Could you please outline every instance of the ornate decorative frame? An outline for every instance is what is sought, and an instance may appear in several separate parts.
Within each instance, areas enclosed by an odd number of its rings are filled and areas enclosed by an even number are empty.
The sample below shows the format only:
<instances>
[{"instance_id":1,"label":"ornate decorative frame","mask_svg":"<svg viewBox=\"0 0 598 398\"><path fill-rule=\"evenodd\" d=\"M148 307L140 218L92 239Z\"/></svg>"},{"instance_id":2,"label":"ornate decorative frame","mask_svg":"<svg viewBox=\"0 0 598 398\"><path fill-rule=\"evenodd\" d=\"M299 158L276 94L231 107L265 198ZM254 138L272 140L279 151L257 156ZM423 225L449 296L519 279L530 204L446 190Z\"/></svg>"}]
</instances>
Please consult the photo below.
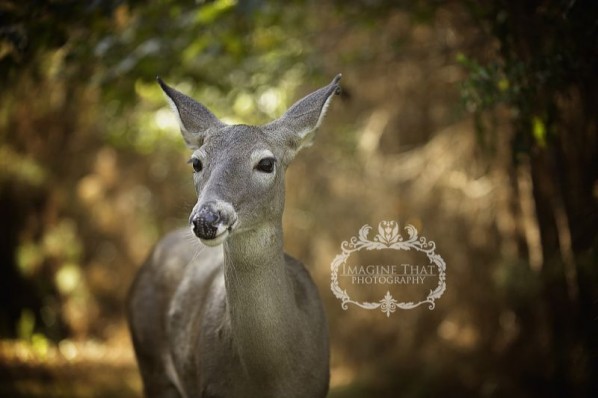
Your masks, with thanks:
<instances>
[{"instance_id":1,"label":"ornate decorative frame","mask_svg":"<svg viewBox=\"0 0 598 398\"><path fill-rule=\"evenodd\" d=\"M398 309L410 309L415 308L428 302L430 311L435 308L435 300L441 297L446 289L446 264L442 257L435 253L436 246L433 241L429 241L424 237L418 236L418 231L414 226L407 224L404 229L409 237L405 240L399 232L399 224L395 221L381 221L378 226L378 233L371 241L368 236L372 226L365 225L360 229L357 237L353 237L348 241L342 242L341 247L342 253L337 255L331 264L331 289L335 296L341 300L341 306L344 310L348 310L348 304L353 304L368 310L379 308L388 317ZM351 254L364 249L369 250L383 250L387 249L398 250L415 250L426 254L431 263L435 264L438 269L438 284L436 288L430 291L426 299L418 302L400 302L391 296L389 289L383 298L377 302L359 302L351 299L346 291L339 286L338 279L338 268L345 263Z\"/></svg>"}]
</instances>

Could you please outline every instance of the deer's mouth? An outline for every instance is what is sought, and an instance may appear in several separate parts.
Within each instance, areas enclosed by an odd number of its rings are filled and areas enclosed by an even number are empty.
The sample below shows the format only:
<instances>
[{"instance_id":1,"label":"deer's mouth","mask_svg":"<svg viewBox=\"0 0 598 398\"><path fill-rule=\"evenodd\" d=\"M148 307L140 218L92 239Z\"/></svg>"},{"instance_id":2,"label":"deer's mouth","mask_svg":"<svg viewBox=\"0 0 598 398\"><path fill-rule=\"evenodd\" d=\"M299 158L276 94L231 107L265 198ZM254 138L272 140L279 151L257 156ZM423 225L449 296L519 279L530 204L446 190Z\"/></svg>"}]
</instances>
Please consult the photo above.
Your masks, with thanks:
<instances>
[{"instance_id":1,"label":"deer's mouth","mask_svg":"<svg viewBox=\"0 0 598 398\"><path fill-rule=\"evenodd\" d=\"M199 237L200 241L207 246L214 247L224 243L229 236L232 231L233 227L236 222L229 226L225 225L220 225L217 229L216 233L215 233L213 238Z\"/></svg>"},{"instance_id":2,"label":"deer's mouth","mask_svg":"<svg viewBox=\"0 0 598 398\"><path fill-rule=\"evenodd\" d=\"M207 246L213 247L217 246L221 244L227 239L229 235L229 231L225 230L224 232L220 234L213 238L209 239L203 238L199 238L201 242Z\"/></svg>"}]
</instances>

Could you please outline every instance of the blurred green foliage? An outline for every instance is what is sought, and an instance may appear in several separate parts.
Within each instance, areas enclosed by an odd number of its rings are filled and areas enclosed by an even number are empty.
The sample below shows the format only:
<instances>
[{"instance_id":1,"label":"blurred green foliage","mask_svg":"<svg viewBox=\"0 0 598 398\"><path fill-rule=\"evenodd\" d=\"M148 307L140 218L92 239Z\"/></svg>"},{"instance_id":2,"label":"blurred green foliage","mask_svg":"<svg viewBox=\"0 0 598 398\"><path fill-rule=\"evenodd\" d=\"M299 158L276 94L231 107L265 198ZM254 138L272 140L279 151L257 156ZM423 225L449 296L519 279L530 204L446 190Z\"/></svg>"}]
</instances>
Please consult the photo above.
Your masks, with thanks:
<instances>
[{"instance_id":1,"label":"blurred green foliage","mask_svg":"<svg viewBox=\"0 0 598 398\"><path fill-rule=\"evenodd\" d=\"M530 152L533 146L545 147L548 141L554 142L556 134L574 134L559 126L560 111L558 102L560 96L581 95L585 104L595 104L595 71L598 67L596 23L598 8L594 1L543 1L525 4L518 2L504 0L487 4L468 2L471 13L483 23L485 28L495 39L500 57L480 63L461 54L459 60L470 72L469 78L463 83L463 98L468 109L479 114L502 103L513 109L516 135L514 141L516 151Z\"/></svg>"}]
</instances>

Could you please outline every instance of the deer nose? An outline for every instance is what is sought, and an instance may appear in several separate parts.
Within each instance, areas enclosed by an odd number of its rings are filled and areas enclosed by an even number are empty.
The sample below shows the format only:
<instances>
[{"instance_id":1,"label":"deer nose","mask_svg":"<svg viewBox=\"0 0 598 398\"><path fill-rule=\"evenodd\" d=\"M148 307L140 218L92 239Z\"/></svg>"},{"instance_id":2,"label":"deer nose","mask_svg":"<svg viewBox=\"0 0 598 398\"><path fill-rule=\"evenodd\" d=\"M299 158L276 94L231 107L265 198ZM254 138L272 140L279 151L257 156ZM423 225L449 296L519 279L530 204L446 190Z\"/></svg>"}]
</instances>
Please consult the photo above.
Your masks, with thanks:
<instances>
[{"instance_id":1,"label":"deer nose","mask_svg":"<svg viewBox=\"0 0 598 398\"><path fill-rule=\"evenodd\" d=\"M203 215L203 219L206 224L215 226L220 220L220 215L218 211L213 211L204 209L205 211Z\"/></svg>"},{"instance_id":2,"label":"deer nose","mask_svg":"<svg viewBox=\"0 0 598 398\"><path fill-rule=\"evenodd\" d=\"M229 220L233 214L228 214L227 207L222 204L224 203L211 202L207 202L192 213L190 220L194 234L199 238L203 240L211 240L222 234L229 226Z\"/></svg>"},{"instance_id":3,"label":"deer nose","mask_svg":"<svg viewBox=\"0 0 598 398\"><path fill-rule=\"evenodd\" d=\"M211 239L215 238L218 229L218 225L221 220L221 215L218 210L211 204L209 203L202 206L191 218L191 222L193 231L196 236L202 239Z\"/></svg>"},{"instance_id":4,"label":"deer nose","mask_svg":"<svg viewBox=\"0 0 598 398\"><path fill-rule=\"evenodd\" d=\"M237 223L237 215L232 205L224 201L218 200L213 200L200 204L196 205L190 217L189 221L191 225L193 233L207 246L216 246L224 242L228 237Z\"/></svg>"}]
</instances>

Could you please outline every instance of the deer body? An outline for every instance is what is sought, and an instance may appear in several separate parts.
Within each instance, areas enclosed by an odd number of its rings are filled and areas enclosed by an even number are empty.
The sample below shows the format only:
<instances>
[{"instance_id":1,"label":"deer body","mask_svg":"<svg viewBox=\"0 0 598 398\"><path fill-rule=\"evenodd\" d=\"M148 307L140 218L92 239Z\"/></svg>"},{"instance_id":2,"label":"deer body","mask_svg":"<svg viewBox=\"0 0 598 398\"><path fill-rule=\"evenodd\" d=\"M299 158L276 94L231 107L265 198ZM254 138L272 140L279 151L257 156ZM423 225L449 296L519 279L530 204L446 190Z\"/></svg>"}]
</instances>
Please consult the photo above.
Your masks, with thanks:
<instances>
[{"instance_id":1,"label":"deer body","mask_svg":"<svg viewBox=\"0 0 598 398\"><path fill-rule=\"evenodd\" d=\"M191 229L173 232L159 242L139 273L131 289L128 304L128 318L146 397L290 397L325 397L328 391L329 355L326 318L315 286L303 264L283 253L282 218L284 203L284 171L299 149L309 144L314 130L319 126L331 98L338 90L339 75L332 83L299 101L279 119L264 126L224 125L202 105L160 82L178 117L185 142L194 150L191 160L198 199L190 218Z\"/></svg>"}]
</instances>

